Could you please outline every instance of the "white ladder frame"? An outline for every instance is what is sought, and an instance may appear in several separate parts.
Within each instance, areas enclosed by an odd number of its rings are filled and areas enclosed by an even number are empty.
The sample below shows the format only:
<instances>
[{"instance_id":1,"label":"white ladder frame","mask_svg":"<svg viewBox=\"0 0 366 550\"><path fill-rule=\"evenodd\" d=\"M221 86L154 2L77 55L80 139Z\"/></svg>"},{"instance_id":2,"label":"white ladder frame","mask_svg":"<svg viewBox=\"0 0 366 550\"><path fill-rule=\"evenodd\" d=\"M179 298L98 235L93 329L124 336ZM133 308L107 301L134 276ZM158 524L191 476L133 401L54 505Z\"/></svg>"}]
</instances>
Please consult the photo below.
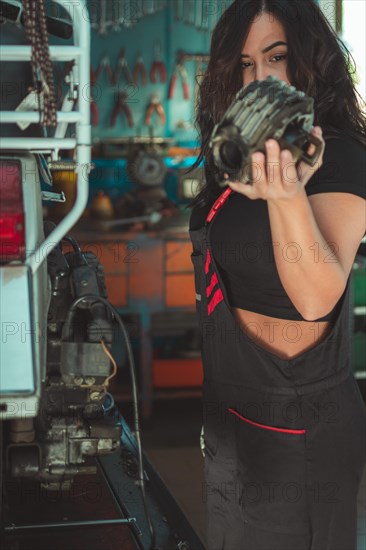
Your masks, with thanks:
<instances>
[{"instance_id":1,"label":"white ladder frame","mask_svg":"<svg viewBox=\"0 0 366 550\"><path fill-rule=\"evenodd\" d=\"M91 165L91 137L90 114L90 61L90 20L85 0L80 0L73 2L62 0L54 0L68 11L72 23L74 46L50 46L50 56L53 61L74 61L73 74L78 85L78 92L74 111L57 111L57 120L58 124L76 123L76 138L50 138L8 137L0 138L1 149L7 151L16 151L25 150L36 153L41 153L49 152L56 160L60 149L76 149L77 195L72 209L38 248L27 258L26 263L33 273L37 271L52 249L70 230L81 216L86 206L88 198L88 182ZM31 46L18 45L0 45L0 60L10 62L31 61ZM0 111L0 123L16 123L20 122L39 123L41 118L38 112Z\"/></svg>"}]
</instances>

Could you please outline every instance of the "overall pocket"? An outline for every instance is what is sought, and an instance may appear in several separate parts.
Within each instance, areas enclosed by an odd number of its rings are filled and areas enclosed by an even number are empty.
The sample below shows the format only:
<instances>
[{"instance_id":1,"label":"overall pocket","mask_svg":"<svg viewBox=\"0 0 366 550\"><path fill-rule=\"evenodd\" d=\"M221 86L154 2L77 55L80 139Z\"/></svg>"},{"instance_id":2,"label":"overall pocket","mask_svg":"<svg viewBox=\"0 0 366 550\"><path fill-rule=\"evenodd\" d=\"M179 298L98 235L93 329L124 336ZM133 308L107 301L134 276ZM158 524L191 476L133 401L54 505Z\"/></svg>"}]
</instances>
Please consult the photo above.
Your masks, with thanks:
<instances>
[{"instance_id":1,"label":"overall pocket","mask_svg":"<svg viewBox=\"0 0 366 550\"><path fill-rule=\"evenodd\" d=\"M235 443L235 438L232 427L223 423L213 424L210 419L209 421L205 421L202 427L203 433L203 443L205 456L210 460L215 460L215 461L226 465L231 468L235 466L236 462L236 456L235 452L236 448Z\"/></svg>"},{"instance_id":2,"label":"overall pocket","mask_svg":"<svg viewBox=\"0 0 366 550\"><path fill-rule=\"evenodd\" d=\"M236 463L236 448L235 433L236 425L235 418L226 411L228 403L226 393L230 391L230 386L228 389L219 384L205 379L202 387L203 423L203 441L205 454L209 462L213 460L218 463L225 464L229 467L234 467Z\"/></svg>"},{"instance_id":3,"label":"overall pocket","mask_svg":"<svg viewBox=\"0 0 366 550\"><path fill-rule=\"evenodd\" d=\"M307 510L305 444L306 440L306 431L302 429L294 429L261 424L241 415L234 409L227 409L236 419L236 444L238 475L241 486L240 505L244 520L265 530L282 533L300 534L309 532Z\"/></svg>"}]
</instances>

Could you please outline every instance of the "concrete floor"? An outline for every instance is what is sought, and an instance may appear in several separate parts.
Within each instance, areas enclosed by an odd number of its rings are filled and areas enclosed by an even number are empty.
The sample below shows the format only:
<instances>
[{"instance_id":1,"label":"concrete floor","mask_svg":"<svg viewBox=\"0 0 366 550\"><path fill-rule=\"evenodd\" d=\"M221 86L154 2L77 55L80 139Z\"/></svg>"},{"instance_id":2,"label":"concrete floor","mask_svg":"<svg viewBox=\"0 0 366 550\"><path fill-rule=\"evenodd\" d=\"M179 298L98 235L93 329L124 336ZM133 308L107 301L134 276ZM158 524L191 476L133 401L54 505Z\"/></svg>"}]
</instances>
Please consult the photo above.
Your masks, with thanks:
<instances>
[{"instance_id":1,"label":"concrete floor","mask_svg":"<svg viewBox=\"0 0 366 550\"><path fill-rule=\"evenodd\" d=\"M203 477L203 459L199 446L199 437L201 426L201 402L199 398L191 398L187 399L163 400L154 403L152 426L142 431L142 447L190 521L205 546L205 532L204 528L205 516L204 505L202 497ZM358 500L358 543L357 550L366 550L366 469L365 469Z\"/></svg>"}]
</instances>

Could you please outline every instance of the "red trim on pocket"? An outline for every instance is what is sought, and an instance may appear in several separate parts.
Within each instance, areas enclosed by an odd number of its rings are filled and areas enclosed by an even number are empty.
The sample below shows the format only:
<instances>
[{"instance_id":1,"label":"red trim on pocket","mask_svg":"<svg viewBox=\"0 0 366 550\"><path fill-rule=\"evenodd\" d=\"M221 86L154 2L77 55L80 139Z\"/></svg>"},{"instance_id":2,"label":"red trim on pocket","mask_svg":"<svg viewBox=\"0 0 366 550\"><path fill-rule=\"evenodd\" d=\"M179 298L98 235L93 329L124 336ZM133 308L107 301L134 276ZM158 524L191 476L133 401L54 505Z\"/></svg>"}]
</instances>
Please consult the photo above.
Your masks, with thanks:
<instances>
[{"instance_id":1,"label":"red trim on pocket","mask_svg":"<svg viewBox=\"0 0 366 550\"><path fill-rule=\"evenodd\" d=\"M206 252L205 270L205 274L207 274L209 272L209 268L211 261L211 256L210 251L208 248Z\"/></svg>"},{"instance_id":2,"label":"red trim on pocket","mask_svg":"<svg viewBox=\"0 0 366 550\"><path fill-rule=\"evenodd\" d=\"M279 428L262 424L253 421L249 419L244 417L241 415L236 411L234 409L228 408L228 411L234 414L240 418L242 420L248 423L257 427L269 430L283 433L294 434L305 434L307 430L303 429L293 429Z\"/></svg>"},{"instance_id":3,"label":"red trim on pocket","mask_svg":"<svg viewBox=\"0 0 366 550\"><path fill-rule=\"evenodd\" d=\"M211 294L214 288L218 282L217 274L214 272L211 278L210 284L209 285L206 289L206 295L208 298Z\"/></svg>"},{"instance_id":4,"label":"red trim on pocket","mask_svg":"<svg viewBox=\"0 0 366 550\"><path fill-rule=\"evenodd\" d=\"M223 294L220 288L216 290L209 304L208 305L208 315L210 315L214 310L217 305L224 299Z\"/></svg>"}]
</instances>

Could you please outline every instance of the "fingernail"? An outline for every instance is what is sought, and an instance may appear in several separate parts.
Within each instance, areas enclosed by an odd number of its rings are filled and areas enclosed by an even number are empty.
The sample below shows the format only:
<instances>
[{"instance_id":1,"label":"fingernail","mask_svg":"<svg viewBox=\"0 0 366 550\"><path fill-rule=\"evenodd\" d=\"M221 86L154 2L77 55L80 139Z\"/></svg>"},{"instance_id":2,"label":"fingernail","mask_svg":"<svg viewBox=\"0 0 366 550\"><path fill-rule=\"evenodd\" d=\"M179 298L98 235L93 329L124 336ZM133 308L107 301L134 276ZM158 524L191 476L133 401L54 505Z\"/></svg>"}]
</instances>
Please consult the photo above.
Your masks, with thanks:
<instances>
[{"instance_id":1,"label":"fingernail","mask_svg":"<svg viewBox=\"0 0 366 550\"><path fill-rule=\"evenodd\" d=\"M266 146L271 147L273 147L275 144L275 140L271 139L270 139L266 141Z\"/></svg>"},{"instance_id":2,"label":"fingernail","mask_svg":"<svg viewBox=\"0 0 366 550\"><path fill-rule=\"evenodd\" d=\"M291 154L289 150L283 150L281 153L282 158L285 160L290 160L291 156Z\"/></svg>"}]
</instances>

